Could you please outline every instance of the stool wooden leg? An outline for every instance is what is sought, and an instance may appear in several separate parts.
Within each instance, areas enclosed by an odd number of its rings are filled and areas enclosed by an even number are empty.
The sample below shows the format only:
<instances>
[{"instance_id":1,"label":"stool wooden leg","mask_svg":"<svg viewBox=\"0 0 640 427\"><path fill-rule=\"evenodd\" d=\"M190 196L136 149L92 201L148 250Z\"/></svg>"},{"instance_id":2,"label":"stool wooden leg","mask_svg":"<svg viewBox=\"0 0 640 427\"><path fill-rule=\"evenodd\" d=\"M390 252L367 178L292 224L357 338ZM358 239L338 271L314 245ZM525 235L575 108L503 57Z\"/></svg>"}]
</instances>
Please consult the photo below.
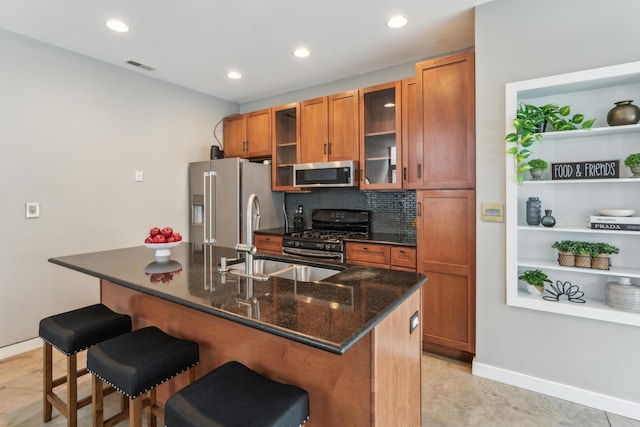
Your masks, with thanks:
<instances>
[{"instance_id":1,"label":"stool wooden leg","mask_svg":"<svg viewBox=\"0 0 640 427\"><path fill-rule=\"evenodd\" d=\"M103 426L103 387L102 380L93 375L92 376L92 403L93 427L99 427Z\"/></svg>"},{"instance_id":2,"label":"stool wooden leg","mask_svg":"<svg viewBox=\"0 0 640 427\"><path fill-rule=\"evenodd\" d=\"M149 393L149 413L148 426L151 427L156 427L157 425L157 417L155 412L157 400L156 395L156 388L153 388Z\"/></svg>"},{"instance_id":3,"label":"stool wooden leg","mask_svg":"<svg viewBox=\"0 0 640 427\"><path fill-rule=\"evenodd\" d=\"M43 422L45 423L51 421L52 417L52 405L49 401L48 396L52 391L53 387L52 354L52 346L48 342L44 341L43 348Z\"/></svg>"},{"instance_id":4,"label":"stool wooden leg","mask_svg":"<svg viewBox=\"0 0 640 427\"><path fill-rule=\"evenodd\" d=\"M67 357L67 395L66 414L68 422L67 423L68 427L77 427L78 394L77 396L77 378L78 374L77 367L77 354L73 354Z\"/></svg>"},{"instance_id":5,"label":"stool wooden leg","mask_svg":"<svg viewBox=\"0 0 640 427\"><path fill-rule=\"evenodd\" d=\"M130 427L142 427L142 410L144 395L129 400L129 423Z\"/></svg>"}]
</instances>

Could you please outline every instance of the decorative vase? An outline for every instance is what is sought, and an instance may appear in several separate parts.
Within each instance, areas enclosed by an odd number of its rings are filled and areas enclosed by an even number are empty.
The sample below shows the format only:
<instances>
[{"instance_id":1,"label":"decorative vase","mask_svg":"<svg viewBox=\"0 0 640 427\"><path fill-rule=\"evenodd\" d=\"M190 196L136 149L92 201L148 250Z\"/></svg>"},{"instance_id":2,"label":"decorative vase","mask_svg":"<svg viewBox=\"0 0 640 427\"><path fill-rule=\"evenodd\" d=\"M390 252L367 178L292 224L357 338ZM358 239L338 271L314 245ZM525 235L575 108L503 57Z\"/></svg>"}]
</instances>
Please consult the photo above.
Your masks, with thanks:
<instances>
[{"instance_id":1,"label":"decorative vase","mask_svg":"<svg viewBox=\"0 0 640 427\"><path fill-rule=\"evenodd\" d=\"M575 257L575 265L576 267L587 268L591 268L592 258L592 256L587 254L577 254Z\"/></svg>"},{"instance_id":2,"label":"decorative vase","mask_svg":"<svg viewBox=\"0 0 640 427\"><path fill-rule=\"evenodd\" d=\"M640 287L631 283L630 278L620 277L618 282L608 282L605 287L605 304L615 309L632 312L640 313Z\"/></svg>"},{"instance_id":3,"label":"decorative vase","mask_svg":"<svg viewBox=\"0 0 640 427\"><path fill-rule=\"evenodd\" d=\"M617 105L611 109L607 114L607 122L610 126L614 126L634 124L638 123L640 120L640 108L632 103L632 100L625 100L613 103Z\"/></svg>"},{"instance_id":4,"label":"decorative vase","mask_svg":"<svg viewBox=\"0 0 640 427\"><path fill-rule=\"evenodd\" d=\"M540 180L542 175L544 171L543 169L530 169L530 171L529 171L533 181L537 181Z\"/></svg>"},{"instance_id":5,"label":"decorative vase","mask_svg":"<svg viewBox=\"0 0 640 427\"><path fill-rule=\"evenodd\" d=\"M528 225L536 226L540 224L541 218L541 203L538 197L529 197L526 203L526 221Z\"/></svg>"},{"instance_id":6,"label":"decorative vase","mask_svg":"<svg viewBox=\"0 0 640 427\"><path fill-rule=\"evenodd\" d=\"M556 220L555 219L551 214L552 214L552 210L545 210L545 216L541 218L541 224L546 227L552 227L556 224Z\"/></svg>"},{"instance_id":7,"label":"decorative vase","mask_svg":"<svg viewBox=\"0 0 640 427\"><path fill-rule=\"evenodd\" d=\"M564 266L572 267L575 266L575 262L576 258L574 254L570 252L559 252L558 255L558 259L559 265Z\"/></svg>"},{"instance_id":8,"label":"decorative vase","mask_svg":"<svg viewBox=\"0 0 640 427\"><path fill-rule=\"evenodd\" d=\"M610 264L610 258L609 254L607 254L601 253L596 256L592 257L591 264L591 268L605 270L609 270Z\"/></svg>"},{"instance_id":9,"label":"decorative vase","mask_svg":"<svg viewBox=\"0 0 640 427\"><path fill-rule=\"evenodd\" d=\"M633 175L632 178L640 178L640 166L630 166L630 171L631 171Z\"/></svg>"}]
</instances>

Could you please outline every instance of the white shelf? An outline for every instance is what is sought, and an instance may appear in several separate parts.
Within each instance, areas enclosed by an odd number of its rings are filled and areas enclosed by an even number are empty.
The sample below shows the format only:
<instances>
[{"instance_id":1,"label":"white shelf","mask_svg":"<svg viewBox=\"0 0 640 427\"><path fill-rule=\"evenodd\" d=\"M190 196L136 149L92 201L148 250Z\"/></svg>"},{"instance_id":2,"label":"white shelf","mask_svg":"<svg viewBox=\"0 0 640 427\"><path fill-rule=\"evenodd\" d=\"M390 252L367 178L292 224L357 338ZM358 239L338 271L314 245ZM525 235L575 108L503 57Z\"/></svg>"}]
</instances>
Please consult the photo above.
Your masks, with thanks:
<instances>
[{"instance_id":1,"label":"white shelf","mask_svg":"<svg viewBox=\"0 0 640 427\"><path fill-rule=\"evenodd\" d=\"M614 309L609 307L601 300L591 298L588 296L583 297L586 303L576 303L565 300L555 301L548 301L536 296L530 294L525 290L519 290L517 296L511 301L509 305L519 307L543 311L560 314L599 320L635 326L640 326L640 313L628 312Z\"/></svg>"},{"instance_id":2,"label":"white shelf","mask_svg":"<svg viewBox=\"0 0 640 427\"><path fill-rule=\"evenodd\" d=\"M589 268L569 267L559 265L557 261L534 259L518 259L518 266L520 267L535 268L540 269L560 271L566 271L583 274L609 276L621 277L640 278L640 268L634 267L611 266L610 270L605 270Z\"/></svg>"},{"instance_id":3,"label":"white shelf","mask_svg":"<svg viewBox=\"0 0 640 427\"><path fill-rule=\"evenodd\" d=\"M640 231L607 230L593 229L586 227L581 228L579 227L561 227L527 226L522 225L518 227L518 232L523 231L530 232L528 231L539 232L556 233L560 232L581 233L604 235L610 234L613 235L635 235L640 237Z\"/></svg>"},{"instance_id":4,"label":"white shelf","mask_svg":"<svg viewBox=\"0 0 640 427\"><path fill-rule=\"evenodd\" d=\"M610 135L627 134L640 132L640 124L636 124L634 125L629 125L606 127L596 127L586 130L581 129L569 131L549 131L542 133L544 142L548 141L572 139L582 138L594 136L603 136Z\"/></svg>"},{"instance_id":5,"label":"white shelf","mask_svg":"<svg viewBox=\"0 0 640 427\"><path fill-rule=\"evenodd\" d=\"M629 183L636 183L640 184L640 178L608 178L604 179L591 179L569 180L550 180L528 181L524 181L522 185L544 185L567 184L606 184Z\"/></svg>"}]
</instances>

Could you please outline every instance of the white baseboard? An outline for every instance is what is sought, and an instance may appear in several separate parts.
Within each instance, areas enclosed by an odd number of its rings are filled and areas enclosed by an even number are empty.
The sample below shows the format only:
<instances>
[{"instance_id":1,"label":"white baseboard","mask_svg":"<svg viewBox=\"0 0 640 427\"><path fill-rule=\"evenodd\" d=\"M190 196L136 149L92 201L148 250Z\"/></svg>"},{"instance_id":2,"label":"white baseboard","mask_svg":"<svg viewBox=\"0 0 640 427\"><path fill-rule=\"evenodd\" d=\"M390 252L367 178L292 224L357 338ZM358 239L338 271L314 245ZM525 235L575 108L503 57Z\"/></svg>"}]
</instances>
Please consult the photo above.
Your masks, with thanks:
<instances>
[{"instance_id":1,"label":"white baseboard","mask_svg":"<svg viewBox=\"0 0 640 427\"><path fill-rule=\"evenodd\" d=\"M613 413L640 421L640 403L625 400L572 386L547 380L500 368L476 362L474 358L472 365L472 373L478 376L558 398Z\"/></svg>"},{"instance_id":2,"label":"white baseboard","mask_svg":"<svg viewBox=\"0 0 640 427\"><path fill-rule=\"evenodd\" d=\"M32 339L14 344L3 347L0 347L0 360L2 360L34 349L42 347L42 339L38 337Z\"/></svg>"}]
</instances>

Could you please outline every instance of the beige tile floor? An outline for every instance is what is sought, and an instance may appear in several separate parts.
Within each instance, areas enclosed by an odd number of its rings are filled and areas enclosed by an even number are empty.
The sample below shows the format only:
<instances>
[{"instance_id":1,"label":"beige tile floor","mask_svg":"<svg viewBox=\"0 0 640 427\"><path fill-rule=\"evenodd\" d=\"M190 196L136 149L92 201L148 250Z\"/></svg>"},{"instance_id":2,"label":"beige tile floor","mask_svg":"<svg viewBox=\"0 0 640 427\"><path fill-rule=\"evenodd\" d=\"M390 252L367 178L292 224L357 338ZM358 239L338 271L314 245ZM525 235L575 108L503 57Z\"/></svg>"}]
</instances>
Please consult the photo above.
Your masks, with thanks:
<instances>
[{"instance_id":1,"label":"beige tile floor","mask_svg":"<svg viewBox=\"0 0 640 427\"><path fill-rule=\"evenodd\" d=\"M422 402L423 427L447 427L470 426L512 427L567 426L640 427L640 422L602 411L473 376L469 365L425 353L422 359L424 380ZM42 355L39 349L0 361L0 427L20 427L43 426L41 409L42 369ZM105 398L107 416L118 409L119 399L115 393ZM79 426L91 426L90 405L79 410ZM51 427L66 426L66 420L54 409L52 421L46 425ZM64 358L54 350L54 360L56 372L61 372L64 367ZM85 375L80 381L80 393L88 393L90 389L90 377ZM117 426L129 425L126 420Z\"/></svg>"}]
</instances>

